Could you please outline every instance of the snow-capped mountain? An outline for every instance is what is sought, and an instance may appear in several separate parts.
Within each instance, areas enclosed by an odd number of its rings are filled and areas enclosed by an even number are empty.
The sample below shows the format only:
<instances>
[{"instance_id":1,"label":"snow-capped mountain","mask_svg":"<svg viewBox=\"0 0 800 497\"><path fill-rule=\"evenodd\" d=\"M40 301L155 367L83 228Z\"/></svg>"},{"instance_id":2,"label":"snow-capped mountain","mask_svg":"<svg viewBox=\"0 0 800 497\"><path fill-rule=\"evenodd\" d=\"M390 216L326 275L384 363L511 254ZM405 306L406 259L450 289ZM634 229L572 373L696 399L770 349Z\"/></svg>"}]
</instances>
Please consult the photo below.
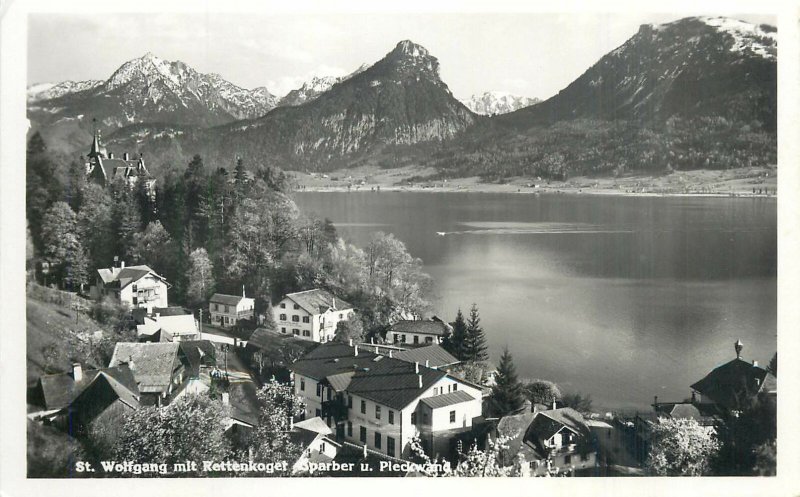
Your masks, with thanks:
<instances>
[{"instance_id":1,"label":"snow-capped mountain","mask_svg":"<svg viewBox=\"0 0 800 497\"><path fill-rule=\"evenodd\" d=\"M277 98L263 87L250 90L242 88L227 81L219 75L200 73L181 61L167 61L148 52L142 57L125 62L106 81L66 82L50 87L38 85L29 89L28 115L33 127L48 133L61 126L77 127L89 133L92 127L92 119L96 119L107 132L130 125L146 123L164 123L204 127L222 124L242 119L252 119L264 115L277 104ZM83 139L79 134L75 140Z\"/></svg>"},{"instance_id":2,"label":"snow-capped mountain","mask_svg":"<svg viewBox=\"0 0 800 497\"><path fill-rule=\"evenodd\" d=\"M56 98L66 95L80 92L92 89L103 83L103 81L97 80L88 80L86 81L67 81L59 83L41 83L32 85L27 88L27 100L29 103Z\"/></svg>"},{"instance_id":3,"label":"snow-capped mountain","mask_svg":"<svg viewBox=\"0 0 800 497\"><path fill-rule=\"evenodd\" d=\"M495 91L487 91L479 95L472 95L470 98L462 100L462 103L477 114L484 115L496 115L505 114L541 102L539 98L531 98L512 94L507 92Z\"/></svg>"},{"instance_id":4,"label":"snow-capped mountain","mask_svg":"<svg viewBox=\"0 0 800 497\"><path fill-rule=\"evenodd\" d=\"M291 91L279 101L278 106L293 106L300 105L315 99L321 94L329 90L335 84L347 80L363 71L370 66L363 64L357 69L348 75L340 77L328 76L314 77L310 80L304 83L301 87Z\"/></svg>"}]
</instances>

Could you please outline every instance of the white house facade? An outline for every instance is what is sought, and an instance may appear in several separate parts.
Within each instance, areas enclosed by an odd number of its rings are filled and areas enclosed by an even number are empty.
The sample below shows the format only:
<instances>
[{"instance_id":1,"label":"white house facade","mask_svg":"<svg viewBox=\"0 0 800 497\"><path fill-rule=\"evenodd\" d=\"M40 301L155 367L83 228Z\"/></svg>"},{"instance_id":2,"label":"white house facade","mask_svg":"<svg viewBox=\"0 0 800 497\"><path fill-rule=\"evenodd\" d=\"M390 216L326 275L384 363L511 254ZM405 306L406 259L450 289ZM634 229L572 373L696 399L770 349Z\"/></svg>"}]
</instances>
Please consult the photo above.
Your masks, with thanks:
<instances>
[{"instance_id":1,"label":"white house facade","mask_svg":"<svg viewBox=\"0 0 800 497\"><path fill-rule=\"evenodd\" d=\"M154 307L168 307L168 290L169 286L165 279L146 265L140 265L126 267L123 261L119 267L103 268L97 270L96 284L91 287L90 292L94 299L101 300L110 294L120 302L134 308L145 308L150 314Z\"/></svg>"},{"instance_id":2,"label":"white house facade","mask_svg":"<svg viewBox=\"0 0 800 497\"><path fill-rule=\"evenodd\" d=\"M225 328L233 326L241 319L253 319L254 315L255 299L246 297L243 290L242 296L229 295L216 293L212 296L209 302L209 312L212 324Z\"/></svg>"},{"instance_id":3,"label":"white house facade","mask_svg":"<svg viewBox=\"0 0 800 497\"><path fill-rule=\"evenodd\" d=\"M354 311L350 304L334 296L329 292L319 289L315 289L302 292L288 294L273 307L273 315L278 331L283 334L291 334L300 339L323 343L334 339L338 322L349 320L353 315Z\"/></svg>"},{"instance_id":4,"label":"white house facade","mask_svg":"<svg viewBox=\"0 0 800 497\"><path fill-rule=\"evenodd\" d=\"M387 332L387 340L397 344L420 345L441 344L443 339L447 334L452 332L451 326L435 316L430 319L410 320L399 320L392 325Z\"/></svg>"}]
</instances>

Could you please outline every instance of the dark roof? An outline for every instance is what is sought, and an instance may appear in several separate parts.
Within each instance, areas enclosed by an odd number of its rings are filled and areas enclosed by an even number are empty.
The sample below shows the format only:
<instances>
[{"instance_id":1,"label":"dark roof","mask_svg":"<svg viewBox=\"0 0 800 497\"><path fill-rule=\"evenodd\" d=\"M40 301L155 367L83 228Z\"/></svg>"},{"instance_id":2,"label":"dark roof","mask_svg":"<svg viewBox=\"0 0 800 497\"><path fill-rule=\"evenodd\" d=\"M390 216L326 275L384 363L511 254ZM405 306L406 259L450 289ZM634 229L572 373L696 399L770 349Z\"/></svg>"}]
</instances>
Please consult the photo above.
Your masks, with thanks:
<instances>
[{"instance_id":1,"label":"dark roof","mask_svg":"<svg viewBox=\"0 0 800 497\"><path fill-rule=\"evenodd\" d=\"M305 291L288 294L285 297L295 302L303 309L312 314L320 314L325 312L329 309L341 310L344 309L351 309L352 305L345 301L336 297L328 291L321 289L314 289Z\"/></svg>"},{"instance_id":2,"label":"dark roof","mask_svg":"<svg viewBox=\"0 0 800 497\"><path fill-rule=\"evenodd\" d=\"M130 266L123 268L103 268L96 270L106 286L117 286L121 289L134 282L151 273L156 277L165 281L163 277L159 275L149 267L145 265L140 265L136 266Z\"/></svg>"},{"instance_id":3,"label":"dark roof","mask_svg":"<svg viewBox=\"0 0 800 497\"><path fill-rule=\"evenodd\" d=\"M209 302L214 303L219 303L227 305L238 305L241 300L246 297L240 296L216 293L210 298Z\"/></svg>"},{"instance_id":4,"label":"dark roof","mask_svg":"<svg viewBox=\"0 0 800 497\"><path fill-rule=\"evenodd\" d=\"M350 384L351 380L355 373L355 371L348 371L345 372L327 376L326 380L331 387L337 392L341 392L347 390Z\"/></svg>"},{"instance_id":5,"label":"dark roof","mask_svg":"<svg viewBox=\"0 0 800 497\"><path fill-rule=\"evenodd\" d=\"M547 440L559 431L564 427L568 428L572 431L579 435L587 435L589 430L582 415L578 412L571 408L567 407L551 410L537 412L535 416L529 432L532 437L536 437L540 440Z\"/></svg>"},{"instance_id":6,"label":"dark roof","mask_svg":"<svg viewBox=\"0 0 800 497\"><path fill-rule=\"evenodd\" d=\"M427 359L429 366L433 368L455 364L460 361L450 354L438 344L435 344L427 346L405 350L394 353L392 357L409 362L417 362L424 364Z\"/></svg>"},{"instance_id":7,"label":"dark roof","mask_svg":"<svg viewBox=\"0 0 800 497\"><path fill-rule=\"evenodd\" d=\"M406 406L447 374L442 371L419 366L419 373L415 373L415 365L401 360L385 357L383 359L366 366L370 370L359 370L352 378L348 388L349 392L398 410ZM420 375L422 379L422 386L418 385Z\"/></svg>"},{"instance_id":8,"label":"dark roof","mask_svg":"<svg viewBox=\"0 0 800 497\"><path fill-rule=\"evenodd\" d=\"M229 394L230 416L234 419L250 425L254 426L258 423L259 411L260 408L257 396L257 388L255 384L249 380L245 382L239 382L231 383L229 387Z\"/></svg>"},{"instance_id":9,"label":"dark roof","mask_svg":"<svg viewBox=\"0 0 800 497\"><path fill-rule=\"evenodd\" d=\"M535 415L532 411L518 414L505 416L500 419L497 425L497 433L501 436L508 437L507 448L504 452L507 461L512 461L517 454L521 453L526 456L526 460L532 460L531 455L535 455L535 459L539 459L540 455L536 448L535 444L530 441L526 441L526 435Z\"/></svg>"},{"instance_id":10,"label":"dark roof","mask_svg":"<svg viewBox=\"0 0 800 497\"><path fill-rule=\"evenodd\" d=\"M179 349L179 343L131 343L121 342L116 344L109 366L115 366L127 363L132 371L140 392L161 392L166 390L170 384L173 372L179 365L178 353Z\"/></svg>"},{"instance_id":11,"label":"dark roof","mask_svg":"<svg viewBox=\"0 0 800 497\"><path fill-rule=\"evenodd\" d=\"M699 381L691 385L692 389L707 397L720 406L729 409L740 409L744 407L744 401L754 396L761 390L768 372L763 368L754 365L739 358L735 359L716 368Z\"/></svg>"},{"instance_id":12,"label":"dark roof","mask_svg":"<svg viewBox=\"0 0 800 497\"><path fill-rule=\"evenodd\" d=\"M192 376L199 376L201 365L216 366L216 350L212 342L208 340L186 340L178 342L180 348L183 352L189 364Z\"/></svg>"},{"instance_id":13,"label":"dark roof","mask_svg":"<svg viewBox=\"0 0 800 497\"><path fill-rule=\"evenodd\" d=\"M319 380L322 380L331 375L354 370L358 368L372 367L376 364L372 361L377 355L364 349L364 347L359 347L358 356L354 352L354 348L345 343L335 342L329 342L318 346L291 365L289 369L298 374Z\"/></svg>"},{"instance_id":14,"label":"dark roof","mask_svg":"<svg viewBox=\"0 0 800 497\"><path fill-rule=\"evenodd\" d=\"M192 312L185 308L178 306L172 306L168 307L153 307L152 312L153 315L158 314L165 317L168 316L174 316L192 314Z\"/></svg>"},{"instance_id":15,"label":"dark roof","mask_svg":"<svg viewBox=\"0 0 800 497\"><path fill-rule=\"evenodd\" d=\"M54 409L61 409L70 405L95 378L99 373L104 372L131 391L138 393L137 385L129 368L125 364L117 367L111 367L98 370L83 370L81 381L75 382L71 373L64 373L41 376L40 382L44 399L44 407L49 410Z\"/></svg>"},{"instance_id":16,"label":"dark roof","mask_svg":"<svg viewBox=\"0 0 800 497\"><path fill-rule=\"evenodd\" d=\"M100 371L91 382L76 398L70 405L68 410L78 413L84 422L93 419L109 405L117 399L129 407L135 409L139 407L139 393L129 369L124 367L127 376L124 380L127 385L110 374Z\"/></svg>"},{"instance_id":17,"label":"dark roof","mask_svg":"<svg viewBox=\"0 0 800 497\"><path fill-rule=\"evenodd\" d=\"M432 409L436 409L474 400L476 400L466 392L462 390L457 390L457 391L446 394L430 397L423 398L420 402L426 405Z\"/></svg>"},{"instance_id":18,"label":"dark roof","mask_svg":"<svg viewBox=\"0 0 800 497\"><path fill-rule=\"evenodd\" d=\"M448 330L449 332L449 326L441 321L437 320L400 320L395 323L389 328L388 332L392 332L424 334L439 336L444 336Z\"/></svg>"}]
</instances>

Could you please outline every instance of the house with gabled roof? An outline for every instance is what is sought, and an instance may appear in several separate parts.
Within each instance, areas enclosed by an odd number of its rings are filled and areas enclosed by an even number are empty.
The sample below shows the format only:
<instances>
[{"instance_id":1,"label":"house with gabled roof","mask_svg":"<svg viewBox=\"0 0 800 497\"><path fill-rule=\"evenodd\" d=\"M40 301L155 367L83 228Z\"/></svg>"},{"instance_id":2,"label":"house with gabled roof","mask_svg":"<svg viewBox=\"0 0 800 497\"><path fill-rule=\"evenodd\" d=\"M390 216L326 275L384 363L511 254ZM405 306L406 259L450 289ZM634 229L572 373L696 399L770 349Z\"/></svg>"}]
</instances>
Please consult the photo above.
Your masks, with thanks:
<instances>
[{"instance_id":1,"label":"house with gabled roof","mask_svg":"<svg viewBox=\"0 0 800 497\"><path fill-rule=\"evenodd\" d=\"M254 312L255 304L255 299L246 297L244 287L241 296L216 293L209 299L209 312L212 324L225 328L235 325L239 320L246 319L253 320L255 316Z\"/></svg>"},{"instance_id":2,"label":"house with gabled roof","mask_svg":"<svg viewBox=\"0 0 800 497\"><path fill-rule=\"evenodd\" d=\"M274 321L279 331L283 334L292 334L301 339L324 343L333 340L336 332L336 327L339 322L350 319L354 313L352 305L345 301L336 297L325 289L314 289L305 291L288 294L273 307Z\"/></svg>"},{"instance_id":3,"label":"house with gabled roof","mask_svg":"<svg viewBox=\"0 0 800 497\"><path fill-rule=\"evenodd\" d=\"M199 339L200 333L197 321L192 314L179 314L164 316L159 313L155 313L151 316L144 316L142 324L136 326L138 338L142 341L159 342L178 342L186 340L195 340Z\"/></svg>"},{"instance_id":4,"label":"house with gabled roof","mask_svg":"<svg viewBox=\"0 0 800 497\"><path fill-rule=\"evenodd\" d=\"M412 345L423 344L441 344L445 336L452 333L452 327L436 316L429 319L404 320L400 320L391 325L386 335L388 341L396 343Z\"/></svg>"},{"instance_id":5,"label":"house with gabled roof","mask_svg":"<svg viewBox=\"0 0 800 497\"><path fill-rule=\"evenodd\" d=\"M572 408L565 407L533 412L527 412L506 416L500 419L497 426L497 436L508 438L507 449L503 451L502 465L514 465L520 455L524 457L526 466L522 469L530 476L535 476L556 473L570 473L595 469L597 461L597 451L592 439L592 433L584 417Z\"/></svg>"},{"instance_id":6,"label":"house with gabled roof","mask_svg":"<svg viewBox=\"0 0 800 497\"><path fill-rule=\"evenodd\" d=\"M193 377L193 369L184 347L178 342L156 343L149 342L141 343L118 342L115 347L109 366L114 367L124 365L130 368L140 393L140 404L145 405L165 406L188 391L198 391L207 390L199 379Z\"/></svg>"},{"instance_id":7,"label":"house with gabled roof","mask_svg":"<svg viewBox=\"0 0 800 497\"><path fill-rule=\"evenodd\" d=\"M168 307L168 290L170 286L164 277L159 275L147 265L125 266L124 260L119 267L101 268L97 270L96 284L91 287L90 292L93 299L100 300L109 295L132 308L146 308L149 315L155 307Z\"/></svg>"},{"instance_id":8,"label":"house with gabled roof","mask_svg":"<svg viewBox=\"0 0 800 497\"><path fill-rule=\"evenodd\" d=\"M154 198L156 180L149 172L145 165L143 156L140 152L139 157L133 158L126 152L120 157L116 157L101 144L100 132L95 130L93 140L85 164L85 168L87 180L103 186L107 186L116 179L122 179L129 188L133 188L141 181L149 195Z\"/></svg>"},{"instance_id":9,"label":"house with gabled roof","mask_svg":"<svg viewBox=\"0 0 800 497\"><path fill-rule=\"evenodd\" d=\"M336 433L336 439L358 444L392 457L407 457L410 451L409 444L413 437L418 435L424 449L432 455L446 455L449 451L449 441L454 435L471 429L473 420L482 415L482 392L473 385L451 375L445 370L376 353L373 345L330 342L319 346L291 365L295 393L304 398L307 406L306 416L321 416Z\"/></svg>"},{"instance_id":10,"label":"house with gabled roof","mask_svg":"<svg viewBox=\"0 0 800 497\"><path fill-rule=\"evenodd\" d=\"M334 431L319 417L315 417L292 424L289 434L290 440L302 448L302 453L293 466L292 472L296 474L309 473L311 464L323 464L332 462L335 458L342 445L333 438Z\"/></svg>"}]
</instances>

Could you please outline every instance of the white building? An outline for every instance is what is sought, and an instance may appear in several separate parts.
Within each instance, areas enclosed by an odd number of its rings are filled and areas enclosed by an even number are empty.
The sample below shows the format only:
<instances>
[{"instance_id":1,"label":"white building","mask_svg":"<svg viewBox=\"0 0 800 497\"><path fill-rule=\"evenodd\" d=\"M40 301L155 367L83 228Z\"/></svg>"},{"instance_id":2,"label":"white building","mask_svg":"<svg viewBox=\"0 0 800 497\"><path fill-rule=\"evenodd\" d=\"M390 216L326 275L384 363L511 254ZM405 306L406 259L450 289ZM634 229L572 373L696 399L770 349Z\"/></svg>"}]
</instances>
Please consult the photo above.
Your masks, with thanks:
<instances>
[{"instance_id":1,"label":"white building","mask_svg":"<svg viewBox=\"0 0 800 497\"><path fill-rule=\"evenodd\" d=\"M305 399L307 406L306 417L321 416L334 429L337 440L345 440L393 457L404 458L410 454L409 442L418 434L423 447L431 456L446 455L449 451L451 438L455 435L471 429L474 418L482 415L482 392L474 386L450 375L446 371L378 354L369 346L329 342L318 347L292 365L295 392Z\"/></svg>"},{"instance_id":2,"label":"white building","mask_svg":"<svg viewBox=\"0 0 800 497\"><path fill-rule=\"evenodd\" d=\"M441 344L443 339L448 333L452 333L452 327L434 315L431 319L411 320L400 320L394 323L389 329L386 336L388 341L399 344L407 344L411 345L422 344Z\"/></svg>"},{"instance_id":3,"label":"white building","mask_svg":"<svg viewBox=\"0 0 800 497\"><path fill-rule=\"evenodd\" d=\"M137 326L137 335L140 340L167 342L176 342L188 340L196 340L200 338L200 334L197 320L190 314L162 316L156 312L151 316L145 316L143 324Z\"/></svg>"},{"instance_id":4,"label":"white building","mask_svg":"<svg viewBox=\"0 0 800 497\"><path fill-rule=\"evenodd\" d=\"M334 338L338 322L350 319L353 315L353 307L348 303L335 297L331 293L321 289L316 289L288 294L273 307L274 320L280 333L285 334L292 334L301 339L324 343Z\"/></svg>"},{"instance_id":5,"label":"white building","mask_svg":"<svg viewBox=\"0 0 800 497\"><path fill-rule=\"evenodd\" d=\"M97 270L96 284L91 287L90 293L95 300L101 300L109 294L122 303L126 304L132 308L145 308L150 314L154 307L168 307L168 291L169 285L163 277L159 275L149 267L145 265L130 266L126 268L124 260L119 267L103 268Z\"/></svg>"},{"instance_id":6,"label":"white building","mask_svg":"<svg viewBox=\"0 0 800 497\"><path fill-rule=\"evenodd\" d=\"M209 311L212 324L225 328L235 325L240 319L254 319L254 314L255 300L252 298L246 298L244 288L241 296L214 293L209 302Z\"/></svg>"}]
</instances>

